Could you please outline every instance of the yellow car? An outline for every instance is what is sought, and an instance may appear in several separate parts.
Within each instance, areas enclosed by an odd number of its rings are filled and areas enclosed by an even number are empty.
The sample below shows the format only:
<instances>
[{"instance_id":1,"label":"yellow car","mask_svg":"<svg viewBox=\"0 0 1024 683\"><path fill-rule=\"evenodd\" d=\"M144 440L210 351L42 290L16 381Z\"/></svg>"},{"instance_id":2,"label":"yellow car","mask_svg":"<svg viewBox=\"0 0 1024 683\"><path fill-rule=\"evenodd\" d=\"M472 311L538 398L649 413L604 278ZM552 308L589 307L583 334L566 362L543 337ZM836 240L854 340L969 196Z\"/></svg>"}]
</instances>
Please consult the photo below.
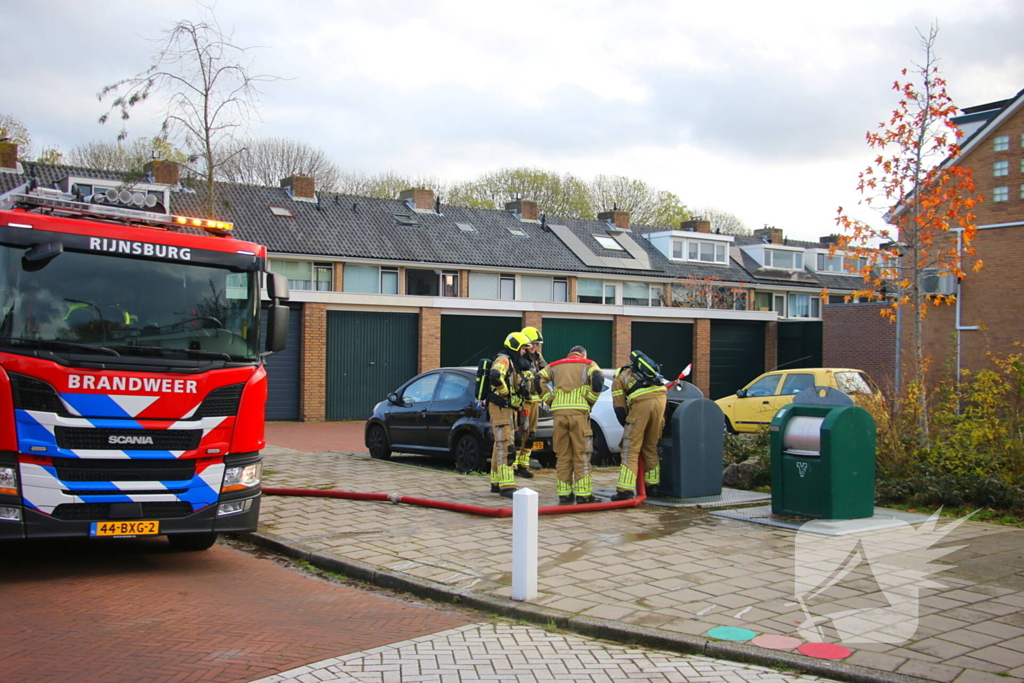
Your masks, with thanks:
<instances>
[{"instance_id":1,"label":"yellow car","mask_svg":"<svg viewBox=\"0 0 1024 683\"><path fill-rule=\"evenodd\" d=\"M761 426L767 426L777 411L792 402L794 396L802 390L814 386L824 386L838 389L851 396L855 401L876 395L866 375L862 370L842 368L799 368L801 369L778 370L763 374L733 395L714 401L724 412L726 429L733 433L756 433Z\"/></svg>"}]
</instances>

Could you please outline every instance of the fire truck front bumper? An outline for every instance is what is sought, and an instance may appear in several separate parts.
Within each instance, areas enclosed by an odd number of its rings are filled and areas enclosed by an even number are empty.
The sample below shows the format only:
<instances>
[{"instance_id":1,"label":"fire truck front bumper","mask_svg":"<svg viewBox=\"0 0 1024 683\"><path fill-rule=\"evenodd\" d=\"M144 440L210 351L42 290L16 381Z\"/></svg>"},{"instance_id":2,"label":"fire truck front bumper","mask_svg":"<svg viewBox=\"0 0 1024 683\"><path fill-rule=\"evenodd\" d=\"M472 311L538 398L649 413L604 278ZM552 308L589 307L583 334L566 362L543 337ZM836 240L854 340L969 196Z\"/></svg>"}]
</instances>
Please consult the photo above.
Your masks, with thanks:
<instances>
[{"instance_id":1,"label":"fire truck front bumper","mask_svg":"<svg viewBox=\"0 0 1024 683\"><path fill-rule=\"evenodd\" d=\"M146 514L126 503L121 507L109 506L105 514L83 519L66 519L45 514L30 508L0 500L0 540L84 537L119 538L159 535L202 533L232 533L256 530L259 516L260 493L249 491L222 497L221 501L205 507L186 516L169 518Z\"/></svg>"}]
</instances>

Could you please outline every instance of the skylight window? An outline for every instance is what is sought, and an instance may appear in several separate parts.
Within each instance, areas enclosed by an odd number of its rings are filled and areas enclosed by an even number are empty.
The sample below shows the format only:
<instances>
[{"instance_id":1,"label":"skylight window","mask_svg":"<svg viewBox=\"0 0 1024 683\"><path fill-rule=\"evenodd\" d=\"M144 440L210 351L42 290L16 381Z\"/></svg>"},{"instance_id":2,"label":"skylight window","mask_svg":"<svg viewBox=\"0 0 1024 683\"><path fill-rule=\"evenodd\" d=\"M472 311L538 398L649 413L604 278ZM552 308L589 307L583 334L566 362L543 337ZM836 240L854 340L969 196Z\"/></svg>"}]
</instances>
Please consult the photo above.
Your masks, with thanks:
<instances>
[{"instance_id":1,"label":"skylight window","mask_svg":"<svg viewBox=\"0 0 1024 683\"><path fill-rule=\"evenodd\" d=\"M403 226L414 227L418 225L418 222L414 216L405 214L395 214L396 225Z\"/></svg>"},{"instance_id":2,"label":"skylight window","mask_svg":"<svg viewBox=\"0 0 1024 683\"><path fill-rule=\"evenodd\" d=\"M456 225L462 232L467 233L473 233L477 232L476 228L472 224L462 223L456 223Z\"/></svg>"},{"instance_id":3,"label":"skylight window","mask_svg":"<svg viewBox=\"0 0 1024 683\"><path fill-rule=\"evenodd\" d=\"M274 216L283 217L294 217L294 213L289 209L285 207L275 206L269 206L270 211Z\"/></svg>"},{"instance_id":4,"label":"skylight window","mask_svg":"<svg viewBox=\"0 0 1024 683\"><path fill-rule=\"evenodd\" d=\"M523 237L527 237L528 236L526 232L520 228L516 227L509 227L508 230L512 235Z\"/></svg>"},{"instance_id":5,"label":"skylight window","mask_svg":"<svg viewBox=\"0 0 1024 683\"><path fill-rule=\"evenodd\" d=\"M607 235L597 234L593 234L594 239L605 249L610 250L625 251L624 247L613 238Z\"/></svg>"}]
</instances>

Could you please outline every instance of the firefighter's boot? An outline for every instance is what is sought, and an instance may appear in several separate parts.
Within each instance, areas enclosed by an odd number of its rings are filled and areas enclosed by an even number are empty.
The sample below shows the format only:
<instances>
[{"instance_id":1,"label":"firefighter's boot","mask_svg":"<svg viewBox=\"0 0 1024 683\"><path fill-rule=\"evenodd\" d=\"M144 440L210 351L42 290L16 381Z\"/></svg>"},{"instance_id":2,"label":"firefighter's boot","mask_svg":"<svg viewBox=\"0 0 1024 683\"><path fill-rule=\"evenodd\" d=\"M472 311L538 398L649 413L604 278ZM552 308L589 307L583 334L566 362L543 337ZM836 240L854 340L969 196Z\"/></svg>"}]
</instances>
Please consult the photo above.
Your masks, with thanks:
<instances>
[{"instance_id":1,"label":"firefighter's boot","mask_svg":"<svg viewBox=\"0 0 1024 683\"><path fill-rule=\"evenodd\" d=\"M531 470L527 467L520 465L514 471L514 475L520 477L529 479L535 477Z\"/></svg>"},{"instance_id":2,"label":"firefighter's boot","mask_svg":"<svg viewBox=\"0 0 1024 683\"><path fill-rule=\"evenodd\" d=\"M610 499L613 501L622 501L629 500L633 499L635 495L633 491L625 490L620 490Z\"/></svg>"}]
</instances>

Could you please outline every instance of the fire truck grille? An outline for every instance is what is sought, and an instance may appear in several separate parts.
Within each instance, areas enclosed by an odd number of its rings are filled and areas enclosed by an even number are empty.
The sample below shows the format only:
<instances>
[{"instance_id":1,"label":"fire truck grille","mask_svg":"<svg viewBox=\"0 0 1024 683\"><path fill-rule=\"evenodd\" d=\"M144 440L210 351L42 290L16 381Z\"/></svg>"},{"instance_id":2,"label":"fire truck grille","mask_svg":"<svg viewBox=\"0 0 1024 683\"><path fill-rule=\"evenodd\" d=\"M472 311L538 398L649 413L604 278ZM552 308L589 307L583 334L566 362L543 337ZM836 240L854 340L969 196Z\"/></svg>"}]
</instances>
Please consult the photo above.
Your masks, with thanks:
<instances>
[{"instance_id":1,"label":"fire truck grille","mask_svg":"<svg viewBox=\"0 0 1024 683\"><path fill-rule=\"evenodd\" d=\"M240 383L219 388L210 392L192 417L197 418L227 416L237 415L242 394L245 385Z\"/></svg>"},{"instance_id":2,"label":"fire truck grille","mask_svg":"<svg viewBox=\"0 0 1024 683\"><path fill-rule=\"evenodd\" d=\"M73 450L168 450L185 451L197 449L203 435L201 430L161 430L115 429L63 427L59 426L54 429L58 447Z\"/></svg>"},{"instance_id":3,"label":"fire truck grille","mask_svg":"<svg viewBox=\"0 0 1024 683\"><path fill-rule=\"evenodd\" d=\"M65 482L117 482L140 481L190 481L195 473L195 460L87 460L71 458L53 458L58 478Z\"/></svg>"},{"instance_id":4,"label":"fire truck grille","mask_svg":"<svg viewBox=\"0 0 1024 683\"><path fill-rule=\"evenodd\" d=\"M51 516L57 519L68 521L104 521L108 519L109 504L103 503L87 503L83 504L60 504L54 510ZM164 519L185 517L193 513L192 504L185 502L153 502L151 503L141 503L141 518L150 519Z\"/></svg>"},{"instance_id":5,"label":"fire truck grille","mask_svg":"<svg viewBox=\"0 0 1024 683\"><path fill-rule=\"evenodd\" d=\"M67 411L52 386L40 380L15 373L8 373L11 384L14 406L19 409L67 415Z\"/></svg>"},{"instance_id":6,"label":"fire truck grille","mask_svg":"<svg viewBox=\"0 0 1024 683\"><path fill-rule=\"evenodd\" d=\"M63 493L67 495L80 496L99 496L122 495L147 495L170 494L180 495L186 493L188 489L156 489L154 490L140 490L122 491L100 490L64 490Z\"/></svg>"}]
</instances>

